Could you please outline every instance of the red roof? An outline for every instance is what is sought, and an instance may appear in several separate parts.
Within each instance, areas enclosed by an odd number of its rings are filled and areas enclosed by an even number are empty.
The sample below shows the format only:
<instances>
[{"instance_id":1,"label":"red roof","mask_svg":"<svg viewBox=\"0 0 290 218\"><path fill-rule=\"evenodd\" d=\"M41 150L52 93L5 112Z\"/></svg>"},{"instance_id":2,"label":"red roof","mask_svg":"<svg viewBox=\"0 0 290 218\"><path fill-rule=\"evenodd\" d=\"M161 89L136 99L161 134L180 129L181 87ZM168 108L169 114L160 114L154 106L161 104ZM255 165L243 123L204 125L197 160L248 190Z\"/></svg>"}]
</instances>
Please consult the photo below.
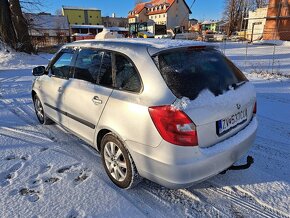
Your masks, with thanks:
<instances>
[{"instance_id":1,"label":"red roof","mask_svg":"<svg viewBox=\"0 0 290 218\"><path fill-rule=\"evenodd\" d=\"M129 11L129 16L127 17L131 18L135 17L135 15L140 13L144 8L150 8L161 5L167 5L166 9L162 8L161 10L150 11L146 14L148 15L164 13L166 13L175 1L176 0L151 0L153 1L145 2L137 4L133 10L133 11L130 12L132 13L131 15ZM191 11L186 2L183 0L189 11L190 14L191 12Z\"/></svg>"},{"instance_id":2,"label":"red roof","mask_svg":"<svg viewBox=\"0 0 290 218\"><path fill-rule=\"evenodd\" d=\"M139 14L145 7L146 3L138 3L133 10L134 15L135 14Z\"/></svg>"}]
</instances>

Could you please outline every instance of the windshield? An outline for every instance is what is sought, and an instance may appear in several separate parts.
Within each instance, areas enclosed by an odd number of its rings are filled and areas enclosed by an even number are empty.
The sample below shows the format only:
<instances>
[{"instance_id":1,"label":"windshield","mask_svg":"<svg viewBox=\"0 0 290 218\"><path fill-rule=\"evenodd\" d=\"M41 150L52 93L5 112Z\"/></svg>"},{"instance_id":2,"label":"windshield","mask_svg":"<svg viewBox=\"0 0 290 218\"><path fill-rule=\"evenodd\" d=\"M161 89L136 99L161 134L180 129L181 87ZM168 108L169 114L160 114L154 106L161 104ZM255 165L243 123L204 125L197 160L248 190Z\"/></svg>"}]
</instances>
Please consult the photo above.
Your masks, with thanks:
<instances>
[{"instance_id":1,"label":"windshield","mask_svg":"<svg viewBox=\"0 0 290 218\"><path fill-rule=\"evenodd\" d=\"M236 87L242 82L247 81L246 77L243 74L234 64L218 51L212 48L200 47L191 47L187 48L168 50L153 56L153 60L159 69L167 85L178 98L187 97L192 100L195 99L202 90L207 89L211 91L216 96L221 94L230 89L230 87Z\"/></svg>"}]
</instances>

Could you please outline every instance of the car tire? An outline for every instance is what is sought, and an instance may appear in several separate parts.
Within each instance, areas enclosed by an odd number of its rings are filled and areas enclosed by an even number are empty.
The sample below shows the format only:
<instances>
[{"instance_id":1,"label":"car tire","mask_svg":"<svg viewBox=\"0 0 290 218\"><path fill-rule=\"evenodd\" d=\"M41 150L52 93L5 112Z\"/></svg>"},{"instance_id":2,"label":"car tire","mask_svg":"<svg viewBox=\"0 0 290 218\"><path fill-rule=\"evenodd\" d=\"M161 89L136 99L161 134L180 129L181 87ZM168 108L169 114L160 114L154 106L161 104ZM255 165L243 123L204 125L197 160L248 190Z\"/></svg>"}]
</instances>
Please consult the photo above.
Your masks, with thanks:
<instances>
[{"instance_id":1,"label":"car tire","mask_svg":"<svg viewBox=\"0 0 290 218\"><path fill-rule=\"evenodd\" d=\"M47 116L44 111L44 109L42 103L37 95L35 95L33 99L35 111L37 117L40 123L44 125L48 125L53 123L53 121L47 117Z\"/></svg>"},{"instance_id":2,"label":"car tire","mask_svg":"<svg viewBox=\"0 0 290 218\"><path fill-rule=\"evenodd\" d=\"M128 189L132 188L138 184L142 179L139 175L136 168L132 158L124 145L120 139L115 135L111 133L107 133L103 138L101 142L101 152L102 162L106 172L109 177L113 183L119 187L124 189Z\"/></svg>"}]
</instances>

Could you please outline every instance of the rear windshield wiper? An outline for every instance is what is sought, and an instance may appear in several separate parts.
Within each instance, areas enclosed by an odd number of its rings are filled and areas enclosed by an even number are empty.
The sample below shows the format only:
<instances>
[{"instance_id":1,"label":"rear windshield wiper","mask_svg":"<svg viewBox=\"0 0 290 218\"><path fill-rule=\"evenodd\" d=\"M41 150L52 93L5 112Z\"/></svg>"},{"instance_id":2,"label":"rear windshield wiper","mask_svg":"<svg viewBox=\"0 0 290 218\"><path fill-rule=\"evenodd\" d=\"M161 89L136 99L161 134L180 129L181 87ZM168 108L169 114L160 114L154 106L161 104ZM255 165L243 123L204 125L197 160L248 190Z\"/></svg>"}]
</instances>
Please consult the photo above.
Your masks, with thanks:
<instances>
[{"instance_id":1,"label":"rear windshield wiper","mask_svg":"<svg viewBox=\"0 0 290 218\"><path fill-rule=\"evenodd\" d=\"M246 83L246 81L242 81L237 83L232 84L232 86L235 90L236 89Z\"/></svg>"}]
</instances>

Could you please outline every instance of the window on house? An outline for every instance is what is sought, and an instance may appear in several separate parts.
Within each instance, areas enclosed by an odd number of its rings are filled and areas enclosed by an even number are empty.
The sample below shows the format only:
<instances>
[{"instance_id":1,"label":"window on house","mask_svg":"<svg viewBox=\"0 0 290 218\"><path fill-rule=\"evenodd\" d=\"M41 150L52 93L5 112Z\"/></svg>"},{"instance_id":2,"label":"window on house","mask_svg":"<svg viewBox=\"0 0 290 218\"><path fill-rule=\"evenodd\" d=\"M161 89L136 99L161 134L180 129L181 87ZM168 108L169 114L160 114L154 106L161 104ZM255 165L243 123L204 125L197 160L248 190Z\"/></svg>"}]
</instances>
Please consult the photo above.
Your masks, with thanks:
<instances>
[{"instance_id":1,"label":"window on house","mask_svg":"<svg viewBox=\"0 0 290 218\"><path fill-rule=\"evenodd\" d=\"M79 18L81 18L81 15L79 15Z\"/></svg>"},{"instance_id":2,"label":"window on house","mask_svg":"<svg viewBox=\"0 0 290 218\"><path fill-rule=\"evenodd\" d=\"M92 16L89 17L92 18Z\"/></svg>"}]
</instances>

